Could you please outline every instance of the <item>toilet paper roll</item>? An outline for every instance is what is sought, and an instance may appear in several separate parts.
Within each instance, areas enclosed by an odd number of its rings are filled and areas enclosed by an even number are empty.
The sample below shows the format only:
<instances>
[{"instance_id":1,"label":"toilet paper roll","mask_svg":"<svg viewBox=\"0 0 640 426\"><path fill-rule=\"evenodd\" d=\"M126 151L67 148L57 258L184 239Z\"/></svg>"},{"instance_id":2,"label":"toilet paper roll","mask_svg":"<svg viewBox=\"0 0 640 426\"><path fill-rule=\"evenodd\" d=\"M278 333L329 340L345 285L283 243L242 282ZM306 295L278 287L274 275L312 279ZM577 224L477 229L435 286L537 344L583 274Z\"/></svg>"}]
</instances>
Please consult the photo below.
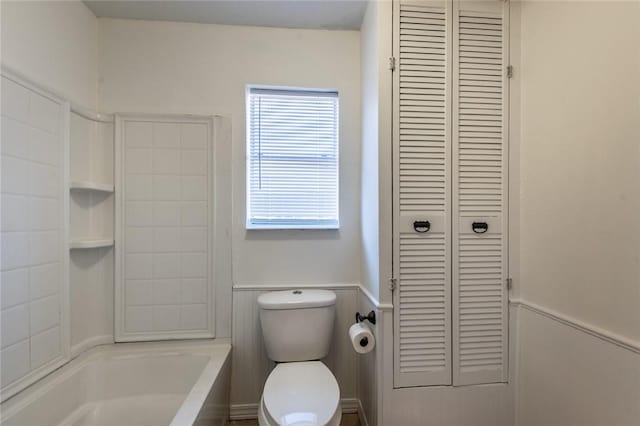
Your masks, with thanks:
<instances>
[{"instance_id":1,"label":"toilet paper roll","mask_svg":"<svg viewBox=\"0 0 640 426\"><path fill-rule=\"evenodd\" d=\"M352 345L354 349L357 353L364 354L372 351L375 346L375 338L371 330L368 325L362 322L360 322L352 325L349 330L349 334Z\"/></svg>"}]
</instances>

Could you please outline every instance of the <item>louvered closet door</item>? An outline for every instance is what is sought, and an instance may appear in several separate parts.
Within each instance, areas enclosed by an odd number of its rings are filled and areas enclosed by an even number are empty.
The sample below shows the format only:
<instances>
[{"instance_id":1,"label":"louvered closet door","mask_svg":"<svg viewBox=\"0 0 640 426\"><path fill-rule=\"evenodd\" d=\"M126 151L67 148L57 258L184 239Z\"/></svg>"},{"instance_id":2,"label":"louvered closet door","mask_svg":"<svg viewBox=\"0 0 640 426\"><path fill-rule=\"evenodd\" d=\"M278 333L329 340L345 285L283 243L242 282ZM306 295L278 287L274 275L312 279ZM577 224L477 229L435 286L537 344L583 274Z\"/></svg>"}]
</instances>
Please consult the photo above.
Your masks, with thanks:
<instances>
[{"instance_id":1,"label":"louvered closet door","mask_svg":"<svg viewBox=\"0 0 640 426\"><path fill-rule=\"evenodd\" d=\"M394 3L394 55L398 61L394 79L394 127L393 156L394 178L394 275L397 279L397 288L394 294L394 381L396 387L451 384L451 255L450 166L451 162L450 105L450 88L447 82L450 71L450 27L446 22L451 10L450 3L442 1L402 1Z\"/></svg>"},{"instance_id":2,"label":"louvered closet door","mask_svg":"<svg viewBox=\"0 0 640 426\"><path fill-rule=\"evenodd\" d=\"M453 343L454 347L453 368L454 385L500 382L507 379L508 296L506 287L507 269L507 99L506 66L508 9L502 1L488 2L454 2L453 17L453 216Z\"/></svg>"}]
</instances>

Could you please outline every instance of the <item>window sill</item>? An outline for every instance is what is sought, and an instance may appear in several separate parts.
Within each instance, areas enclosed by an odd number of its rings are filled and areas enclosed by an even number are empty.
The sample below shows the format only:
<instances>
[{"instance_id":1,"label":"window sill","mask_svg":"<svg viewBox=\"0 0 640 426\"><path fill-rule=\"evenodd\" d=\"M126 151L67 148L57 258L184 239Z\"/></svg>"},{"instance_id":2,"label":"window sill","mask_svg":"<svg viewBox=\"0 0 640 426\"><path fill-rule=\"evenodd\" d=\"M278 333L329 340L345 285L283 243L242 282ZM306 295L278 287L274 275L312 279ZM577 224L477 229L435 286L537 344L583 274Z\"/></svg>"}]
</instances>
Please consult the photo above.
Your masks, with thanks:
<instances>
[{"instance_id":1,"label":"window sill","mask_svg":"<svg viewBox=\"0 0 640 426\"><path fill-rule=\"evenodd\" d=\"M340 228L339 224L333 225L284 225L280 224L268 225L258 224L260 225L252 224L246 224L245 229L249 231L258 230L315 230L320 231L325 230L332 231L339 230Z\"/></svg>"}]
</instances>

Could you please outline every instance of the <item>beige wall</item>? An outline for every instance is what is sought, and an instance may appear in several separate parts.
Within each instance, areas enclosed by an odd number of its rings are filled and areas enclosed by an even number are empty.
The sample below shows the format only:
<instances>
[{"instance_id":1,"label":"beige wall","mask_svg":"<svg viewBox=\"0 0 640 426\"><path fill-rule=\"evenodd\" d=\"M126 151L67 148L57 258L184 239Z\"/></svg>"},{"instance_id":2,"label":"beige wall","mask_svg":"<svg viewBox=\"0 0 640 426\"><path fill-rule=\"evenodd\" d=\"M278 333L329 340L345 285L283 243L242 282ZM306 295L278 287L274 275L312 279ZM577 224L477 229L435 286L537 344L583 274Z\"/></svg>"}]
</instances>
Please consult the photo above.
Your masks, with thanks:
<instances>
[{"instance_id":1,"label":"beige wall","mask_svg":"<svg viewBox=\"0 0 640 426\"><path fill-rule=\"evenodd\" d=\"M640 2L522 2L521 67L520 71L522 103L521 116L521 298L629 339L640 339Z\"/></svg>"},{"instance_id":2,"label":"beige wall","mask_svg":"<svg viewBox=\"0 0 640 426\"><path fill-rule=\"evenodd\" d=\"M224 114L231 114L233 139L232 155L233 199L233 279L235 285L357 283L360 279L359 179L360 175L360 57L359 32L352 31L301 30L100 19L100 92L101 108L106 111ZM244 136L245 88L247 84L279 85L337 89L340 94L341 119L340 128L340 231L246 231L244 227L245 205L245 140Z\"/></svg>"},{"instance_id":3,"label":"beige wall","mask_svg":"<svg viewBox=\"0 0 640 426\"><path fill-rule=\"evenodd\" d=\"M97 104L97 87L98 65L97 45L98 41L98 21L91 11L80 1L2 1L0 6L1 24L1 49L0 54L2 63L37 83L48 87L68 99L85 107L95 108Z\"/></svg>"}]
</instances>

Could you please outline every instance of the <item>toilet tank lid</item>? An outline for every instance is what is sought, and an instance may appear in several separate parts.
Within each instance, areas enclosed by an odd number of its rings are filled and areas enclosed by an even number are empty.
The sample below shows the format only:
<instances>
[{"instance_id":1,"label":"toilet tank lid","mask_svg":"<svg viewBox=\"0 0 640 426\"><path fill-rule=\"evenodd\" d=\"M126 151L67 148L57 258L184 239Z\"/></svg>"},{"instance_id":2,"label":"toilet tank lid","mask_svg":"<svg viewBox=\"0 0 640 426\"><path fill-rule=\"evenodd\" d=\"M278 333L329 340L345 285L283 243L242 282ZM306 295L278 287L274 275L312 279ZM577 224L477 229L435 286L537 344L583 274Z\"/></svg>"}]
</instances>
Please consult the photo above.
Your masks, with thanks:
<instances>
[{"instance_id":1,"label":"toilet tank lid","mask_svg":"<svg viewBox=\"0 0 640 426\"><path fill-rule=\"evenodd\" d=\"M292 290L270 292L261 294L258 298L258 304L261 309L272 310L298 309L324 307L334 305L336 300L336 295L333 291L312 289L296 289Z\"/></svg>"}]
</instances>

